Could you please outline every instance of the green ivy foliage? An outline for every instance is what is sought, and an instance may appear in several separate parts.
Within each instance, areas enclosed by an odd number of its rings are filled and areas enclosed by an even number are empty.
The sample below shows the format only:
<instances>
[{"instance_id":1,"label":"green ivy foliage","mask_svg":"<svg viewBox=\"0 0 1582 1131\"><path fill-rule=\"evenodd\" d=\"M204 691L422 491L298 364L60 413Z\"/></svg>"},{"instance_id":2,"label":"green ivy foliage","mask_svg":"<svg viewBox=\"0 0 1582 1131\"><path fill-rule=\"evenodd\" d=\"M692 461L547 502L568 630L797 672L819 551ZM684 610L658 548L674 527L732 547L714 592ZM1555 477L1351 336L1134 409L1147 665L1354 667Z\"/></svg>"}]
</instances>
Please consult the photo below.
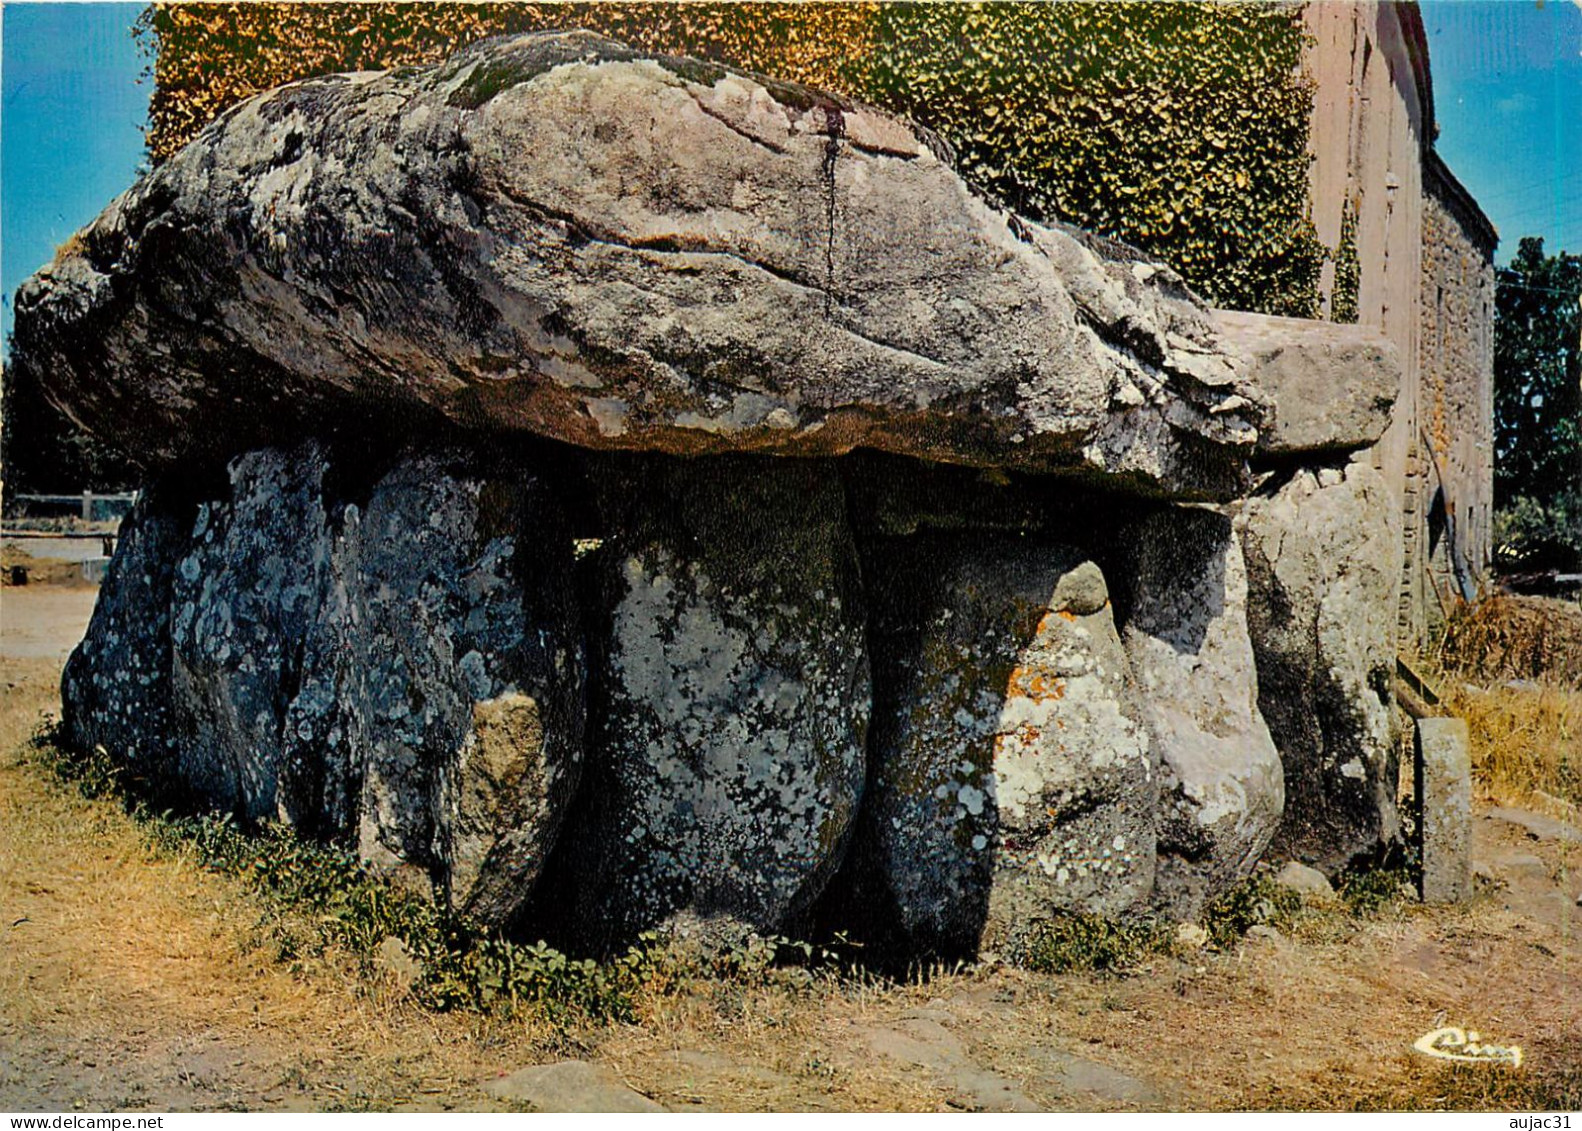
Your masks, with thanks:
<instances>
[{"instance_id":1,"label":"green ivy foliage","mask_svg":"<svg viewBox=\"0 0 1582 1131\"><path fill-rule=\"evenodd\" d=\"M325 72L435 62L468 41L494 34L581 25L649 50L694 55L843 93L908 115L939 133L956 149L963 176L984 194L1037 219L1064 221L1132 244L1174 266L1203 295L1219 305L1310 318L1318 311L1318 275L1326 254L1309 221L1308 137L1313 88L1303 71L1304 35L1299 6L1281 3L773 3L227 4L153 4L142 26L156 53L148 146L155 161L164 160L228 105L281 82Z\"/></svg>"},{"instance_id":2,"label":"green ivy foliage","mask_svg":"<svg viewBox=\"0 0 1582 1131\"><path fill-rule=\"evenodd\" d=\"M1340 236L1335 258L1335 273L1332 294L1330 320L1337 323L1357 323L1360 317L1359 304L1361 270L1357 238L1358 207L1349 197L1343 204Z\"/></svg>"},{"instance_id":3,"label":"green ivy foliage","mask_svg":"<svg viewBox=\"0 0 1582 1131\"><path fill-rule=\"evenodd\" d=\"M1318 275L1325 253L1308 218L1308 137L1313 85L1301 72L1305 39L1298 8L1263 4L907 4L885 5L878 16L865 93L880 104L913 115L955 146L964 175L1023 214L1066 222L1125 241L1169 263L1217 305L1311 318L1318 307Z\"/></svg>"}]
</instances>

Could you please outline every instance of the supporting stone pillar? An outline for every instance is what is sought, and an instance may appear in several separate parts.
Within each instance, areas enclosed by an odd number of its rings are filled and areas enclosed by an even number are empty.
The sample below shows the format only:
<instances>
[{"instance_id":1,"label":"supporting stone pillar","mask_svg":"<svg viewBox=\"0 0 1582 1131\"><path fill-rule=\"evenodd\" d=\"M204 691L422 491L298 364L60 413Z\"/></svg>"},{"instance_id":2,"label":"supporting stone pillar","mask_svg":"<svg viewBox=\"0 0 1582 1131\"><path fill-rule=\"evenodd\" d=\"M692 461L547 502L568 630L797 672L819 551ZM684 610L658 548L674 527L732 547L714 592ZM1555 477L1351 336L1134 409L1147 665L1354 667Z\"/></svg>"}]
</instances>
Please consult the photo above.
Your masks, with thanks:
<instances>
[{"instance_id":1,"label":"supporting stone pillar","mask_svg":"<svg viewBox=\"0 0 1582 1131\"><path fill-rule=\"evenodd\" d=\"M1248 626L1255 656L1259 707L1279 752L1285 775L1285 813L1270 850L1332 874L1358 859L1372 859L1399 840L1400 826L1395 804L1398 774L1390 685L1395 663L1393 599L1399 577L1401 539L1398 513L1384 478L1360 458L1344 466L1299 470L1281 487L1248 500L1243 540L1248 577Z\"/></svg>"},{"instance_id":2,"label":"supporting stone pillar","mask_svg":"<svg viewBox=\"0 0 1582 1131\"><path fill-rule=\"evenodd\" d=\"M1207 903L1250 873L1281 823L1285 800L1284 772L1279 754L1258 706L1258 682L1246 615L1247 579L1240 539L1229 517L1203 508L1165 508L1129 528L1123 537L1131 562L1122 638L1139 687L1140 701L1163 772L1153 906L1181 922L1197 920Z\"/></svg>"},{"instance_id":3,"label":"supporting stone pillar","mask_svg":"<svg viewBox=\"0 0 1582 1131\"><path fill-rule=\"evenodd\" d=\"M1422 899L1429 903L1454 903L1463 901L1471 895L1471 779L1468 729L1465 720L1454 718L1425 718L1417 721L1415 735L1415 791L1419 809L1419 829L1422 863Z\"/></svg>"},{"instance_id":4,"label":"supporting stone pillar","mask_svg":"<svg viewBox=\"0 0 1582 1131\"><path fill-rule=\"evenodd\" d=\"M874 762L848 867L831 896L830 923L853 925L861 940L888 961L972 956L983 946L1015 953L1033 924L1061 911L1120 916L1145 904L1154 883L1159 777L1130 666L1117 633L1105 578L1080 550L1049 538L976 535L894 539L871 548L868 560L874 598L875 727L869 753Z\"/></svg>"},{"instance_id":5,"label":"supporting stone pillar","mask_svg":"<svg viewBox=\"0 0 1582 1131\"><path fill-rule=\"evenodd\" d=\"M570 910L573 950L616 951L656 928L708 945L797 930L792 921L810 908L840 863L866 778L865 745L871 698L863 587L838 475L828 461L723 459L598 462L593 469L602 513L612 532L601 572L603 614L593 640L587 809L562 857L567 896L544 899L534 925Z\"/></svg>"}]
</instances>

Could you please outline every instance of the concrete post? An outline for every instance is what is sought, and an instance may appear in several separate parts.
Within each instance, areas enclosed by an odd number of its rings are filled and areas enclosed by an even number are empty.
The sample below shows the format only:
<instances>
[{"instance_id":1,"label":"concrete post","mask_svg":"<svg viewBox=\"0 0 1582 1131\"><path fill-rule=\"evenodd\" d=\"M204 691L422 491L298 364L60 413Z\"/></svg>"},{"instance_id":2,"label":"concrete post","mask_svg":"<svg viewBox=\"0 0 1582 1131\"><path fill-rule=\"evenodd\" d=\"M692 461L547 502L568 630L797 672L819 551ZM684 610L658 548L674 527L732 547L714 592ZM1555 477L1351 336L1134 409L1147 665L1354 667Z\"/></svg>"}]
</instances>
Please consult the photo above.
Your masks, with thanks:
<instances>
[{"instance_id":1,"label":"concrete post","mask_svg":"<svg viewBox=\"0 0 1582 1131\"><path fill-rule=\"evenodd\" d=\"M1422 899L1429 903L1456 903L1468 899L1472 892L1471 849L1471 775L1468 727L1464 720L1453 718L1424 718L1415 722L1415 790L1419 808L1419 829L1422 863Z\"/></svg>"}]
</instances>

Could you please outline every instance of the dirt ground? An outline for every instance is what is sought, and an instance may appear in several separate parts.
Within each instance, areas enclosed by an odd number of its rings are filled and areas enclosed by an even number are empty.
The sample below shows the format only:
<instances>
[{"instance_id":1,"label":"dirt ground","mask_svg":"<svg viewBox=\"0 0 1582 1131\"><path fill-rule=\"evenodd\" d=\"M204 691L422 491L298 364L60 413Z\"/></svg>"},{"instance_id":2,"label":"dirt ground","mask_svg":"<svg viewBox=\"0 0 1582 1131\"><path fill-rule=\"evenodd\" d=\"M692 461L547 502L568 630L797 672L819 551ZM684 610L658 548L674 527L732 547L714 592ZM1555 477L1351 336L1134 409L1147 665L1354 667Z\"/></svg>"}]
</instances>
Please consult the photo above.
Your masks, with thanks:
<instances>
[{"instance_id":1,"label":"dirt ground","mask_svg":"<svg viewBox=\"0 0 1582 1131\"><path fill-rule=\"evenodd\" d=\"M1398 903L1374 919L1318 915L1308 930L1157 961L1129 977L1039 975L994 965L899 986L825 977L808 984L705 982L646 1003L639 1023L559 1030L536 1018L509 1020L420 1010L392 974L359 975L348 960L283 961L262 927L261 905L245 886L148 847L137 825L109 801L85 801L22 756L41 713L57 709L60 660L87 615L85 605L53 602L38 590L1 592L0 709L0 1110L484 1110L522 1106L484 1091L490 1082L522 1066L574 1059L604 1064L627 1087L673 1110L1278 1109L1468 1106L1520 1079L1582 1070L1582 907L1582 845L1488 816L1474 822L1484 893L1470 906L1434 909ZM1413 1040L1443 1024L1476 1029L1488 1040L1524 1046L1526 1066L1449 1069L1410 1051Z\"/></svg>"},{"instance_id":2,"label":"dirt ground","mask_svg":"<svg viewBox=\"0 0 1582 1131\"><path fill-rule=\"evenodd\" d=\"M0 654L9 659L43 659L63 662L86 629L97 595L97 587L75 584L36 584L0 587Z\"/></svg>"}]
</instances>

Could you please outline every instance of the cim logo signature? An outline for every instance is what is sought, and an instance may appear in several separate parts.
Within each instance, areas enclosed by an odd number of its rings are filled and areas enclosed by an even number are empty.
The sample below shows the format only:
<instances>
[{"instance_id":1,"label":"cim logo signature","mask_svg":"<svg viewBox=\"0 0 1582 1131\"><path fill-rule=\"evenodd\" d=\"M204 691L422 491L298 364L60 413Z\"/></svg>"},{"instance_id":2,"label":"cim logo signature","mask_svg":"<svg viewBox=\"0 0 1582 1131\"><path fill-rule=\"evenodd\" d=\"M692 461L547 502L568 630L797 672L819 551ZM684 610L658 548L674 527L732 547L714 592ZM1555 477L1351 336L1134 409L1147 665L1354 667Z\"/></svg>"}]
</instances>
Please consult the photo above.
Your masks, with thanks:
<instances>
[{"instance_id":1,"label":"cim logo signature","mask_svg":"<svg viewBox=\"0 0 1582 1131\"><path fill-rule=\"evenodd\" d=\"M1431 1031L1414 1042L1413 1049L1431 1057L1459 1062L1508 1064L1513 1067L1521 1067L1522 1051L1519 1046L1485 1043L1478 1032L1452 1027L1445 1027Z\"/></svg>"}]
</instances>

